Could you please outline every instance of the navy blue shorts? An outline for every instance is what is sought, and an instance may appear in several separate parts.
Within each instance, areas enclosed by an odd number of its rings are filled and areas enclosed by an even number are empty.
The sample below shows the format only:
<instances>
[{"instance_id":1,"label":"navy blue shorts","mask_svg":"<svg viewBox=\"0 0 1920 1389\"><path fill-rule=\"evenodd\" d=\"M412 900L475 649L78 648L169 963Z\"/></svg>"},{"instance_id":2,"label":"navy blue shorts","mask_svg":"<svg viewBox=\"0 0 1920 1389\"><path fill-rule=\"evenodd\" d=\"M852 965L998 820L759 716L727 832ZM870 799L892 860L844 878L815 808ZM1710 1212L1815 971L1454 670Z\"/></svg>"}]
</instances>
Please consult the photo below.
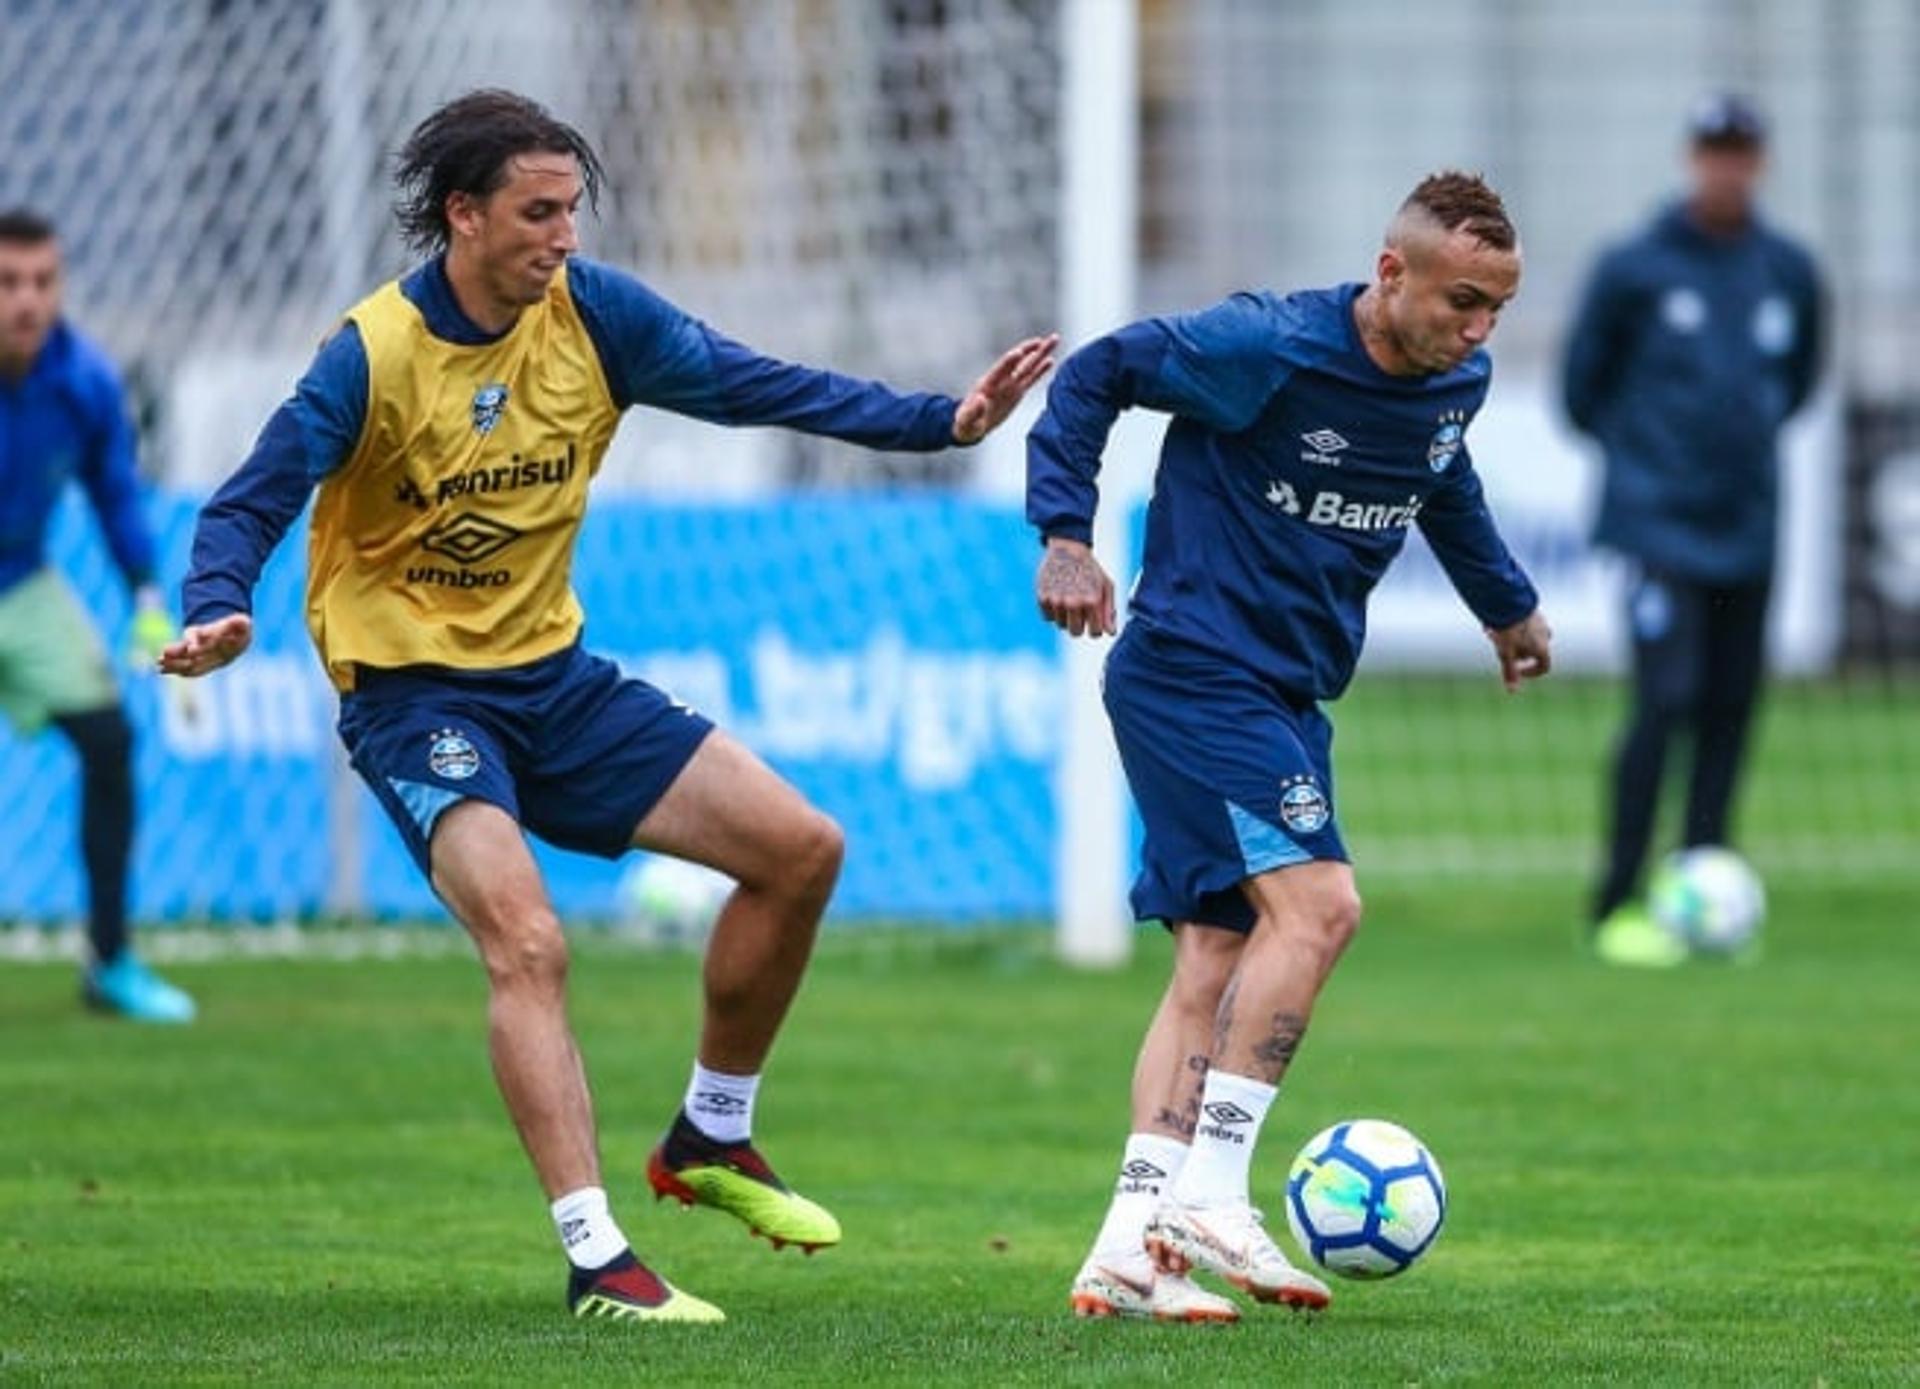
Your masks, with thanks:
<instances>
[{"instance_id":1,"label":"navy blue shorts","mask_svg":"<svg viewBox=\"0 0 1920 1389\"><path fill-rule=\"evenodd\" d=\"M429 844L434 824L445 809L467 797L498 805L529 831L556 846L614 859L627 850L638 824L682 770L714 725L706 718L577 645L527 665L494 671L360 670L355 690L343 696L338 729L355 767L392 818L415 861L430 876Z\"/></svg>"},{"instance_id":2,"label":"navy blue shorts","mask_svg":"<svg viewBox=\"0 0 1920 1389\"><path fill-rule=\"evenodd\" d=\"M1280 867L1316 860L1349 861L1335 818L1330 757L1333 726L1315 704L1291 700L1244 668L1132 624L1123 633L1106 662L1102 690L1125 771L1144 826L1141 870L1132 892L1133 911L1140 920L1189 921L1250 932L1256 914L1239 886L1245 879Z\"/></svg>"}]
</instances>

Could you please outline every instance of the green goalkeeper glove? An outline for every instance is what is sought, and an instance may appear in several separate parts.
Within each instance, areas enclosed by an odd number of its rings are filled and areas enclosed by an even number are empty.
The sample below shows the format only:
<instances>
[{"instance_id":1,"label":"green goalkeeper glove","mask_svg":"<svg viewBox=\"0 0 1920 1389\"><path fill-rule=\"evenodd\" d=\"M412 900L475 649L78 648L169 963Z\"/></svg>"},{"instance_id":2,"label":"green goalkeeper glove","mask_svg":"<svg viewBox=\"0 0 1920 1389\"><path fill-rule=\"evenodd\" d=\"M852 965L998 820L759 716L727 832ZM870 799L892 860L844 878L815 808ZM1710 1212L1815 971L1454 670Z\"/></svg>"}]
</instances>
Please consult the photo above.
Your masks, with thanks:
<instances>
[{"instance_id":1,"label":"green goalkeeper glove","mask_svg":"<svg viewBox=\"0 0 1920 1389\"><path fill-rule=\"evenodd\" d=\"M146 584L136 592L127 656L128 664L138 670L151 673L155 670L162 650L178 638L179 633L158 589Z\"/></svg>"}]
</instances>

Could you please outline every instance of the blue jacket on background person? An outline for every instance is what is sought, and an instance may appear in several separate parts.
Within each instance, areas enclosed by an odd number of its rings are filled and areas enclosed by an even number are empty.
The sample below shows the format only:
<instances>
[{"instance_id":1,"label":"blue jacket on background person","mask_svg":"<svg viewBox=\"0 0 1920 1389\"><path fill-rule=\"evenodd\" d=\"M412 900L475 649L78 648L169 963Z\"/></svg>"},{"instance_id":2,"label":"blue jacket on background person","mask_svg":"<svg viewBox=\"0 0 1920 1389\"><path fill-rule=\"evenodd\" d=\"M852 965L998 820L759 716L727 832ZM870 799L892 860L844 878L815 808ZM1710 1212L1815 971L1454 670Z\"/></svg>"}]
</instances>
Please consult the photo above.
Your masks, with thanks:
<instances>
[{"instance_id":1,"label":"blue jacket on background person","mask_svg":"<svg viewBox=\"0 0 1920 1389\"><path fill-rule=\"evenodd\" d=\"M1821 295L1813 260L1801 247L1754 219L1732 237L1710 234L1678 203L1600 260L1574 323L1565 364L1564 398L1572 422L1601 443L1605 458L1604 480L1594 531L1595 543L1638 559L1649 568L1711 583L1755 583L1769 578L1774 560L1778 487L1777 438L1782 425L1807 399L1815 384L1823 331Z\"/></svg>"},{"instance_id":2,"label":"blue jacket on background person","mask_svg":"<svg viewBox=\"0 0 1920 1389\"><path fill-rule=\"evenodd\" d=\"M135 461L135 434L125 406L119 374L102 351L63 322L56 322L23 380L10 383L0 379L0 593L8 590L46 565L46 541L55 507L69 479L79 481L98 515L111 552L132 589L153 581L156 545L143 514Z\"/></svg>"}]
</instances>

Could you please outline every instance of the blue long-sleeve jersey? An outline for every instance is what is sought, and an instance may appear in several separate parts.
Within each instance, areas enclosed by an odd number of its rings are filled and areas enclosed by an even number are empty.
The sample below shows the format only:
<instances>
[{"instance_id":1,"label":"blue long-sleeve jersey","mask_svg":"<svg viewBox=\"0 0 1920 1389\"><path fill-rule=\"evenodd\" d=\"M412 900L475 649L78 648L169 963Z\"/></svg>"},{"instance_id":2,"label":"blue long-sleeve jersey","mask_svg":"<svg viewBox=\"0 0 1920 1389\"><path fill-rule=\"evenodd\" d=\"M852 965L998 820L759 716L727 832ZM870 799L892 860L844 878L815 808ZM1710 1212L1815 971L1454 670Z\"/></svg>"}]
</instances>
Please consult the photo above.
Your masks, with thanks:
<instances>
[{"instance_id":1,"label":"blue long-sleeve jersey","mask_svg":"<svg viewBox=\"0 0 1920 1389\"><path fill-rule=\"evenodd\" d=\"M46 536L54 507L69 479L80 482L102 526L112 555L131 588L152 581L156 547L143 510L135 463L136 441L119 375L104 353L62 321L55 327L26 375L15 382L0 376L0 593L9 589L46 564Z\"/></svg>"},{"instance_id":2,"label":"blue long-sleeve jersey","mask_svg":"<svg viewBox=\"0 0 1920 1389\"><path fill-rule=\"evenodd\" d=\"M1296 699L1335 699L1350 679L1363 643L1367 598L1417 523L1467 605L1487 627L1507 627L1532 613L1538 596L1495 529L1465 445L1465 430L1487 394L1491 367L1484 351L1444 374L1398 377L1382 371L1364 351L1352 307L1362 285L1290 294L1241 293L1201 313L1138 322L1088 344L1063 363L1028 445L1027 518L1047 537L1090 539L1100 455L1119 411L1138 405L1171 413L1148 510L1142 567L1129 606L1131 622L1246 665Z\"/></svg>"},{"instance_id":3,"label":"blue long-sleeve jersey","mask_svg":"<svg viewBox=\"0 0 1920 1389\"><path fill-rule=\"evenodd\" d=\"M1747 582L1766 578L1774 561L1778 488L1777 439L1781 426L1809 397L1816 381L1823 333L1821 294L1813 262L1799 247L1756 221L1734 238L1711 236L1677 206L1666 209L1646 230L1602 256L1570 334L1563 381L1566 407L1574 423L1601 443L1606 461L1594 540L1661 569L1708 582Z\"/></svg>"},{"instance_id":4,"label":"blue long-sleeve jersey","mask_svg":"<svg viewBox=\"0 0 1920 1389\"><path fill-rule=\"evenodd\" d=\"M932 451L952 446L956 400L940 394L899 394L880 384L784 362L755 353L678 309L631 275L577 256L568 262L568 282L618 409L647 404L723 425L781 425L887 450ZM251 609L251 592L262 567L317 485L352 457L367 418L369 386L367 354L356 327L349 322L327 340L292 395L269 420L243 466L219 489L202 512L183 598L188 624ZM441 258L417 268L401 281L401 291L420 311L431 334L454 344L477 345L494 341L459 309Z\"/></svg>"}]
</instances>

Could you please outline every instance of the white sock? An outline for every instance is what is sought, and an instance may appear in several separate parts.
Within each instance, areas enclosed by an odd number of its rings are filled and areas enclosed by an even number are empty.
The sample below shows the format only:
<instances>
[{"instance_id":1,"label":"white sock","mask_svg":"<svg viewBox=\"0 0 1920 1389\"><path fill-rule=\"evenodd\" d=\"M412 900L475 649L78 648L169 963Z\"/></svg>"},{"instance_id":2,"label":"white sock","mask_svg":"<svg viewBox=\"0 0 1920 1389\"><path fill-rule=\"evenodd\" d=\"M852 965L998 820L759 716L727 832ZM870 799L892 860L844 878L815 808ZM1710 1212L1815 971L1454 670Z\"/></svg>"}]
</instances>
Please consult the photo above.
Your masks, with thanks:
<instances>
[{"instance_id":1,"label":"white sock","mask_svg":"<svg viewBox=\"0 0 1920 1389\"><path fill-rule=\"evenodd\" d=\"M1144 1257L1142 1240L1149 1217L1180 1171L1188 1156L1188 1146L1173 1138L1158 1134L1136 1133L1128 1136L1111 1204L1093 1247L1096 1256L1114 1259Z\"/></svg>"},{"instance_id":2,"label":"white sock","mask_svg":"<svg viewBox=\"0 0 1920 1389\"><path fill-rule=\"evenodd\" d=\"M722 1143L744 1142L750 1139L753 1107L760 1079L759 1075L737 1076L708 1070L696 1061L683 1103L684 1113L709 1138Z\"/></svg>"},{"instance_id":3,"label":"white sock","mask_svg":"<svg viewBox=\"0 0 1920 1389\"><path fill-rule=\"evenodd\" d=\"M611 1215L607 1196L603 1188L587 1187L565 1194L551 1204L552 1217L569 1261L580 1269L599 1269L629 1248L629 1242Z\"/></svg>"},{"instance_id":4,"label":"white sock","mask_svg":"<svg viewBox=\"0 0 1920 1389\"><path fill-rule=\"evenodd\" d=\"M1278 1087L1251 1078L1213 1069L1207 1074L1201 1099L1201 1111L1189 1157L1176 1182L1173 1194L1183 1203L1207 1205L1246 1202L1249 1198L1249 1172L1257 1137Z\"/></svg>"}]
</instances>

